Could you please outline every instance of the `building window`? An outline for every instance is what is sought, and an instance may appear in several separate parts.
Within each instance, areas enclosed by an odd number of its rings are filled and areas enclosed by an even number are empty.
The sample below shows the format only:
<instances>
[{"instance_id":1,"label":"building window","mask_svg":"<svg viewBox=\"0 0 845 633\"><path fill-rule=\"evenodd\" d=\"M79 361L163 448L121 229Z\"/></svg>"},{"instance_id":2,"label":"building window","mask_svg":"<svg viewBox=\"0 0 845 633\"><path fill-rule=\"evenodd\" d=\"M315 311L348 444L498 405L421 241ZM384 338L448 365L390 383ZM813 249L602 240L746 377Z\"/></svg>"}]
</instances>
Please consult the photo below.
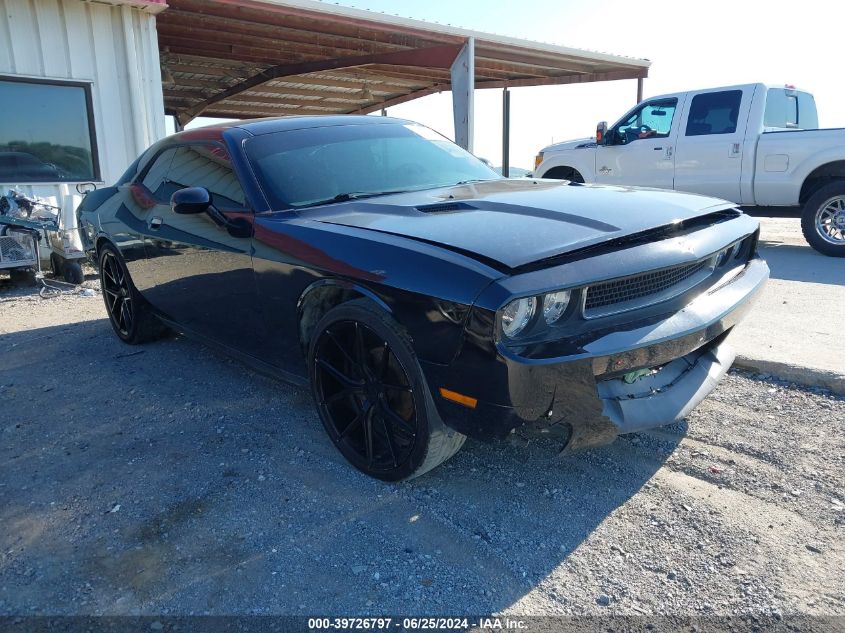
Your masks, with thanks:
<instances>
[{"instance_id":1,"label":"building window","mask_svg":"<svg viewBox=\"0 0 845 633\"><path fill-rule=\"evenodd\" d=\"M85 83L22 79L0 76L0 101L4 113L0 117L0 182L12 184L99 181L100 175L94 131L90 85Z\"/></svg>"}]
</instances>

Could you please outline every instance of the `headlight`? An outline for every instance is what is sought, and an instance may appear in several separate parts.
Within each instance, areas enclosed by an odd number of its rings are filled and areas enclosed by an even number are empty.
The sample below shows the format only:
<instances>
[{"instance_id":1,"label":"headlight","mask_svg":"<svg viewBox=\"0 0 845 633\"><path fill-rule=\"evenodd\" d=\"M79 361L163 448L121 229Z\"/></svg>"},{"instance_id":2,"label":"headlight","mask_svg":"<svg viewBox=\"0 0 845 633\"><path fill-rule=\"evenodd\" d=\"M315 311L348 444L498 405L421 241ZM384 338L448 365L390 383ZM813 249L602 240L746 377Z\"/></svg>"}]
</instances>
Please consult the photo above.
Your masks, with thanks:
<instances>
[{"instance_id":1,"label":"headlight","mask_svg":"<svg viewBox=\"0 0 845 633\"><path fill-rule=\"evenodd\" d=\"M742 245L742 242L737 242L736 244L724 249L717 254L716 267L720 267L722 266L731 259L734 259L738 255Z\"/></svg>"},{"instance_id":2,"label":"headlight","mask_svg":"<svg viewBox=\"0 0 845 633\"><path fill-rule=\"evenodd\" d=\"M539 152L535 157L534 168L536 170L542 162L544 156L543 152Z\"/></svg>"},{"instance_id":3,"label":"headlight","mask_svg":"<svg viewBox=\"0 0 845 633\"><path fill-rule=\"evenodd\" d=\"M528 297L515 300L509 303L503 310L501 320L503 333L510 339L520 333L528 324L534 315L536 309L537 301L535 297Z\"/></svg>"},{"instance_id":4,"label":"headlight","mask_svg":"<svg viewBox=\"0 0 845 633\"><path fill-rule=\"evenodd\" d=\"M546 323L550 325L560 319L569 304L570 298L570 290L563 290L545 295L543 302L543 313Z\"/></svg>"}]
</instances>

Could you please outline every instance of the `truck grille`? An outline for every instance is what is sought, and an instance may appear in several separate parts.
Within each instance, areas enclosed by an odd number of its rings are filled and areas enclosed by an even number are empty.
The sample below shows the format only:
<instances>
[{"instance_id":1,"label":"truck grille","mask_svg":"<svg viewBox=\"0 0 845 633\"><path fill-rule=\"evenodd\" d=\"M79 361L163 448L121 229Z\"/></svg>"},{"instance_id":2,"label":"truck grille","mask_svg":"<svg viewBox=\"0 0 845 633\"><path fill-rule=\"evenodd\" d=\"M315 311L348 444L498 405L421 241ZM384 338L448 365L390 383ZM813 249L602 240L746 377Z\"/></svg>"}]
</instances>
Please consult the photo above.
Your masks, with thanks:
<instances>
[{"instance_id":1,"label":"truck grille","mask_svg":"<svg viewBox=\"0 0 845 633\"><path fill-rule=\"evenodd\" d=\"M713 269L714 257L689 264L684 264L621 279L613 280L589 286L586 291L584 314L587 318L596 317L632 309L667 299L688 290L708 276Z\"/></svg>"}]
</instances>

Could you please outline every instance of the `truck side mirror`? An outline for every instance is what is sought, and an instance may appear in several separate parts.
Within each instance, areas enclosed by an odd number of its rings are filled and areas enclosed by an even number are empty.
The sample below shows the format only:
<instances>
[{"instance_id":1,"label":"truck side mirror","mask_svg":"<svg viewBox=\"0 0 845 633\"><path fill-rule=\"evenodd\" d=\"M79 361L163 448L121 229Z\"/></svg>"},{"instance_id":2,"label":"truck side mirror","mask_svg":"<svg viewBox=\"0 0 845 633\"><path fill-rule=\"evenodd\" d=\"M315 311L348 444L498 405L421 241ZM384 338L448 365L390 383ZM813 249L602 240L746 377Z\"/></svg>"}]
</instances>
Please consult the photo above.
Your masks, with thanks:
<instances>
[{"instance_id":1,"label":"truck side mirror","mask_svg":"<svg viewBox=\"0 0 845 633\"><path fill-rule=\"evenodd\" d=\"M602 121L597 124L596 133L596 140L597 144L602 145L606 143L606 139L607 129L608 126L606 121Z\"/></svg>"}]
</instances>

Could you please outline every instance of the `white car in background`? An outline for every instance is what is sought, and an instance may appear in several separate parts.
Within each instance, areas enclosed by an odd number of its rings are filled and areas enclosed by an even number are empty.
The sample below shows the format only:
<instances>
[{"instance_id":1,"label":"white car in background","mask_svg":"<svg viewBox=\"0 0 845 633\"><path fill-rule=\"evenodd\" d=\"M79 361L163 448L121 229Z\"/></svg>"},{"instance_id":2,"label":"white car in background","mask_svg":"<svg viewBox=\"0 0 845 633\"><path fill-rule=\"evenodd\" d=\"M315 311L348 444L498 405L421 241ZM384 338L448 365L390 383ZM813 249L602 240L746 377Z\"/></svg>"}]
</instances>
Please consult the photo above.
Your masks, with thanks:
<instances>
[{"instance_id":1,"label":"white car in background","mask_svg":"<svg viewBox=\"0 0 845 633\"><path fill-rule=\"evenodd\" d=\"M759 83L660 95L644 100L609 127L603 122L598 125L596 137L553 144L543 149L536 157L534 176L592 183L644 186L692 192L722 198L743 206L801 206L803 234L814 249L829 256L845 257L845 129L819 129L814 96L791 86L769 86Z\"/></svg>"}]
</instances>

